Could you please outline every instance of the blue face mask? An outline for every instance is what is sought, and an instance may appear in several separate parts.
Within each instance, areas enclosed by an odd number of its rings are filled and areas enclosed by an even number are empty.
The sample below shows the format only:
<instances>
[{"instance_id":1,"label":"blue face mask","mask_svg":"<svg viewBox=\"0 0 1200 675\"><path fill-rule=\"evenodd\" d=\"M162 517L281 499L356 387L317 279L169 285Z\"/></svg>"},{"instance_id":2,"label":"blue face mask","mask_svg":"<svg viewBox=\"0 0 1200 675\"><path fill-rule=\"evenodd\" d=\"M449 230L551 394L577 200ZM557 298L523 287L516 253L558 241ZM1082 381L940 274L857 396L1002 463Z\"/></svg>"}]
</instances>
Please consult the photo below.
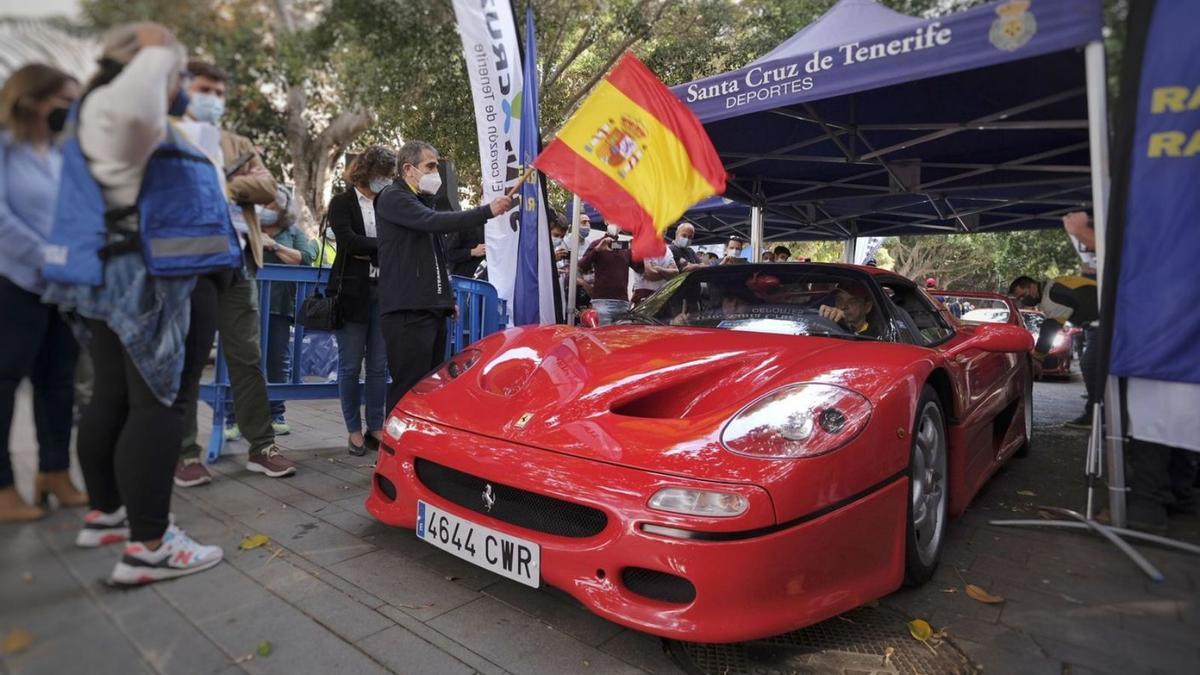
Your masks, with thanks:
<instances>
[{"instance_id":1,"label":"blue face mask","mask_svg":"<svg viewBox=\"0 0 1200 675\"><path fill-rule=\"evenodd\" d=\"M371 191L377 194L393 182L389 179L384 177L379 177L371 180L369 183L369 187Z\"/></svg>"},{"instance_id":2,"label":"blue face mask","mask_svg":"<svg viewBox=\"0 0 1200 675\"><path fill-rule=\"evenodd\" d=\"M266 227L274 226L279 221L279 212L273 209L267 209L257 205L256 210L257 217L261 226Z\"/></svg>"},{"instance_id":3,"label":"blue face mask","mask_svg":"<svg viewBox=\"0 0 1200 675\"><path fill-rule=\"evenodd\" d=\"M190 102L190 97L186 89L180 88L178 92L170 104L168 110L168 115L174 117L182 117L188 110Z\"/></svg>"},{"instance_id":4,"label":"blue face mask","mask_svg":"<svg viewBox=\"0 0 1200 675\"><path fill-rule=\"evenodd\" d=\"M225 103L224 99L213 94L199 93L190 97L190 103L187 109L188 113L198 121L217 125L225 110Z\"/></svg>"}]
</instances>

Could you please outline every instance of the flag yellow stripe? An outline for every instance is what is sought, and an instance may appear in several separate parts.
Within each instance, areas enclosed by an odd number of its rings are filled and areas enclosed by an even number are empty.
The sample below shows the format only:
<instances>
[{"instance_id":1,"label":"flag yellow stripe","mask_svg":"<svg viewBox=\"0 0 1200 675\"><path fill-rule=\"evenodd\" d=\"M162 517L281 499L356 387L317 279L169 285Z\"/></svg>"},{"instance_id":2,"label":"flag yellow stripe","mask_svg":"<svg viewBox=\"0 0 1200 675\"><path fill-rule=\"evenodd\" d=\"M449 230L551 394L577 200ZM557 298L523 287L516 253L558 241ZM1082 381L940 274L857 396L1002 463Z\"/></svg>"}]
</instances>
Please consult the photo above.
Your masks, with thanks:
<instances>
[{"instance_id":1,"label":"flag yellow stripe","mask_svg":"<svg viewBox=\"0 0 1200 675\"><path fill-rule=\"evenodd\" d=\"M671 225L694 203L713 194L716 190L693 165L686 149L675 134L655 117L604 79L557 135L559 139L593 166L623 187L644 210L651 215L655 229L661 232ZM604 143L592 144L604 125L619 130L622 126L622 116L635 121L646 133L637 143L641 155L634 166L623 175L626 165L613 166L602 157ZM659 194L663 189L671 191L668 195ZM633 224L617 223L627 227Z\"/></svg>"}]
</instances>

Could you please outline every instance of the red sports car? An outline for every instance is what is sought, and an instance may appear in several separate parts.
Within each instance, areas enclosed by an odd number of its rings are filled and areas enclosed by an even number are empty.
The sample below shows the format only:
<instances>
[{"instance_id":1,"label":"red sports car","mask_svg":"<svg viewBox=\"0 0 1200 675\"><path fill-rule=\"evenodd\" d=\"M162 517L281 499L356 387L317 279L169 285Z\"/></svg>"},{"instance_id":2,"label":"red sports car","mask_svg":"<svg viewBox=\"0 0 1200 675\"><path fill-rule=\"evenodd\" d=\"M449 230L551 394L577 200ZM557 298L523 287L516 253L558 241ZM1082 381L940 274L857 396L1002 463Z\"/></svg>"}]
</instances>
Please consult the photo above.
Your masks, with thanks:
<instances>
[{"instance_id":1,"label":"red sports car","mask_svg":"<svg viewBox=\"0 0 1200 675\"><path fill-rule=\"evenodd\" d=\"M660 636L703 642L738 641L777 634L826 619L931 576L939 560L947 525L996 469L1029 441L1031 426L1030 336L1024 328L1008 325L954 326L912 281L872 267L814 264L750 264L700 269L679 276L614 325L594 329L547 326L514 329L488 337L447 361L403 398L389 417L367 508L381 522L412 529L428 543L523 584L558 586L608 620Z\"/></svg>"},{"instance_id":2,"label":"red sports car","mask_svg":"<svg viewBox=\"0 0 1200 675\"><path fill-rule=\"evenodd\" d=\"M1070 326L1062 328L1055 337L1049 352L1043 361L1040 376L1044 377L1070 378L1073 353L1074 336L1081 332L1078 328ZM1021 316L1025 326L1036 341L1046 316L1042 312L1034 310L1021 310Z\"/></svg>"}]
</instances>

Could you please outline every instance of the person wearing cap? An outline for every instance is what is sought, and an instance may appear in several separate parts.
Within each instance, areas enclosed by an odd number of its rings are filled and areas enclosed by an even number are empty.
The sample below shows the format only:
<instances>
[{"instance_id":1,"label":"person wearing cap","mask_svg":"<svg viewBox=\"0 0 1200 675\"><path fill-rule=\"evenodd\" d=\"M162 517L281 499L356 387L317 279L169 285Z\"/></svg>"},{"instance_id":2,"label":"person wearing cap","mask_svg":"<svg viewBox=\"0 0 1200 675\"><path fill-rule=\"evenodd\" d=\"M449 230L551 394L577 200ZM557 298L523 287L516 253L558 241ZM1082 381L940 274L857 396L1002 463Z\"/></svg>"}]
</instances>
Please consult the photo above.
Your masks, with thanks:
<instances>
[{"instance_id":1,"label":"person wearing cap","mask_svg":"<svg viewBox=\"0 0 1200 675\"><path fill-rule=\"evenodd\" d=\"M935 278L930 277L926 278L924 284L926 289L933 289L937 288L938 284Z\"/></svg>"},{"instance_id":2,"label":"person wearing cap","mask_svg":"<svg viewBox=\"0 0 1200 675\"><path fill-rule=\"evenodd\" d=\"M229 373L233 416L225 420L225 438L230 441L244 436L249 446L246 464L248 470L274 478L290 476L296 472L296 466L280 452L274 437L290 432L281 415L273 415L262 366L261 326L256 273L264 263L264 251L276 250L280 243L263 235L259 220L264 212L260 208L277 202L277 185L251 140L219 127L226 108L228 76L212 63L194 59L188 62L190 100L186 117L197 128L218 132L219 144L214 159L223 169L230 215L243 248L243 268L229 287L218 289L218 327L221 337L221 346ZM184 437L175 474L175 484L180 487L194 487L211 482L212 476L203 462L203 452L198 440L195 404L185 414ZM268 325L271 330L279 330L279 322ZM268 341L281 338L268 332ZM286 284L275 284L281 290Z\"/></svg>"},{"instance_id":3,"label":"person wearing cap","mask_svg":"<svg viewBox=\"0 0 1200 675\"><path fill-rule=\"evenodd\" d=\"M819 312L822 317L841 324L857 335L877 337L880 333L871 323L870 319L873 307L869 292L864 285L858 283L844 284L833 292L833 305L823 304L819 307Z\"/></svg>"},{"instance_id":4,"label":"person wearing cap","mask_svg":"<svg viewBox=\"0 0 1200 675\"><path fill-rule=\"evenodd\" d=\"M170 518L172 479L181 441L184 412L190 406L216 335L216 289L228 286L235 274L237 240L226 209L209 198L222 193L221 174L169 119L184 114L188 100L183 48L168 30L157 23L145 22L112 27L103 38L99 70L86 87L64 147L63 181L42 269L48 284L42 298L70 314L86 334L95 369L95 395L80 418L77 449L91 507L74 542L81 548L128 542L109 579L119 585L138 585L199 572L217 565L224 558L221 547L203 545L190 538ZM152 244L170 244L175 257L166 256ZM165 222L179 229L163 230ZM106 214L98 223L93 214Z\"/></svg>"},{"instance_id":5,"label":"person wearing cap","mask_svg":"<svg viewBox=\"0 0 1200 675\"><path fill-rule=\"evenodd\" d=\"M264 237L263 262L269 264L309 266L317 257L317 243L308 237L295 221L297 215L291 191L283 186L277 186L275 202L256 207L256 216ZM269 383L285 383L290 380L291 329L294 322L296 287L292 282L275 282L271 286L267 336L266 377ZM271 425L277 434L288 429L285 418L286 405L283 400L270 400ZM227 426L234 421L234 410L227 408Z\"/></svg>"}]
</instances>

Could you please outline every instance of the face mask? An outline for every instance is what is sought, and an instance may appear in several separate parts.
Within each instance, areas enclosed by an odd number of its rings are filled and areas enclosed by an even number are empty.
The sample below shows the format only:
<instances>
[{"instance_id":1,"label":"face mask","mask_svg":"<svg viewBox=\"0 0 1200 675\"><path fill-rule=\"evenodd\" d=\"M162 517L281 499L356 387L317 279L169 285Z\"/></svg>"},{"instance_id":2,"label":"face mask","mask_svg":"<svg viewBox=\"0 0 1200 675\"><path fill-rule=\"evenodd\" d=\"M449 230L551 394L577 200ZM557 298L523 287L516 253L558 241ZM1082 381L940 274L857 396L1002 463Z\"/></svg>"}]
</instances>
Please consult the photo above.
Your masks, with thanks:
<instances>
[{"instance_id":1,"label":"face mask","mask_svg":"<svg viewBox=\"0 0 1200 675\"><path fill-rule=\"evenodd\" d=\"M440 174L436 171L422 175L419 180L418 187L420 192L431 195L436 194L442 185L442 180Z\"/></svg>"},{"instance_id":2,"label":"face mask","mask_svg":"<svg viewBox=\"0 0 1200 675\"><path fill-rule=\"evenodd\" d=\"M552 237L551 241L553 246L553 247L557 248L563 245L563 237Z\"/></svg>"},{"instance_id":3,"label":"face mask","mask_svg":"<svg viewBox=\"0 0 1200 675\"><path fill-rule=\"evenodd\" d=\"M68 115L69 108L53 108L49 113L47 120L50 131L56 134L61 132L65 127Z\"/></svg>"},{"instance_id":4,"label":"face mask","mask_svg":"<svg viewBox=\"0 0 1200 675\"><path fill-rule=\"evenodd\" d=\"M616 226L611 225L606 228L607 235L614 238L618 237L620 232L620 228Z\"/></svg>"},{"instance_id":5,"label":"face mask","mask_svg":"<svg viewBox=\"0 0 1200 675\"><path fill-rule=\"evenodd\" d=\"M391 183L390 179L383 177L379 177L371 180L369 183L369 189L376 194L380 193L383 189Z\"/></svg>"},{"instance_id":6,"label":"face mask","mask_svg":"<svg viewBox=\"0 0 1200 675\"><path fill-rule=\"evenodd\" d=\"M224 99L213 94L199 93L191 97L187 112L198 121L216 125L225 111L225 103Z\"/></svg>"},{"instance_id":7,"label":"face mask","mask_svg":"<svg viewBox=\"0 0 1200 675\"><path fill-rule=\"evenodd\" d=\"M586 240L590 235L590 227L580 227L579 230L579 238L582 240Z\"/></svg>"},{"instance_id":8,"label":"face mask","mask_svg":"<svg viewBox=\"0 0 1200 675\"><path fill-rule=\"evenodd\" d=\"M182 117L188 110L190 102L190 97L186 89L180 88L178 92L170 104L168 110L168 115L174 117Z\"/></svg>"},{"instance_id":9,"label":"face mask","mask_svg":"<svg viewBox=\"0 0 1200 675\"><path fill-rule=\"evenodd\" d=\"M690 242L690 238L680 236L682 237L676 237L674 243L678 246L684 248L689 246Z\"/></svg>"},{"instance_id":10,"label":"face mask","mask_svg":"<svg viewBox=\"0 0 1200 675\"><path fill-rule=\"evenodd\" d=\"M725 251L725 255L728 257L738 258L741 257L741 250L739 249L727 248Z\"/></svg>"},{"instance_id":11,"label":"face mask","mask_svg":"<svg viewBox=\"0 0 1200 675\"><path fill-rule=\"evenodd\" d=\"M256 214L261 226L268 227L273 226L278 223L279 216L279 212L272 209L266 209L261 206L256 206Z\"/></svg>"}]
</instances>

